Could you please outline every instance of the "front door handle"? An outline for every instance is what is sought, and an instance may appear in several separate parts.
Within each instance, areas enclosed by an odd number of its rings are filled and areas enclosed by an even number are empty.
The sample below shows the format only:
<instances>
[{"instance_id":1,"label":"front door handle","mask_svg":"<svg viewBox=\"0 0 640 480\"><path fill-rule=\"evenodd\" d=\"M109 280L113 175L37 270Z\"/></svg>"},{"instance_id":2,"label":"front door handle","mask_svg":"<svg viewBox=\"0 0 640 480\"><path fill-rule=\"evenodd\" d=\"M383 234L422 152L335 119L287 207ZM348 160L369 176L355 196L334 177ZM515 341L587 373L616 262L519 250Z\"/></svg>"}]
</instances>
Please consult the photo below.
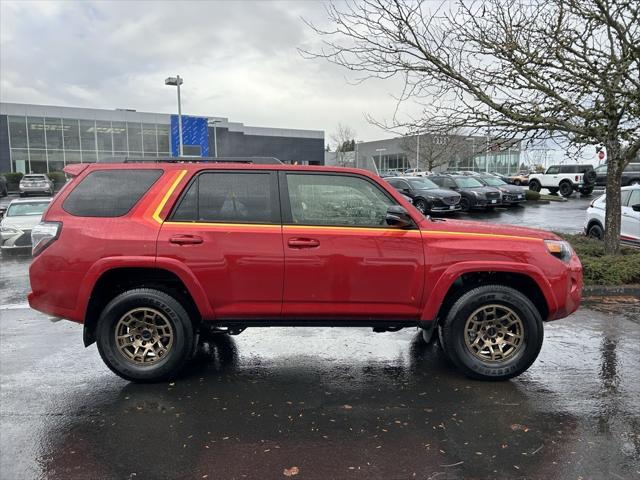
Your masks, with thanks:
<instances>
[{"instance_id":1,"label":"front door handle","mask_svg":"<svg viewBox=\"0 0 640 480\"><path fill-rule=\"evenodd\" d=\"M317 247L321 244L318 240L309 238L290 238L288 241L288 246L291 248L313 248Z\"/></svg>"},{"instance_id":2,"label":"front door handle","mask_svg":"<svg viewBox=\"0 0 640 480\"><path fill-rule=\"evenodd\" d=\"M181 245L192 245L204 243L202 237L195 235L175 235L169 238L169 242L174 244Z\"/></svg>"}]
</instances>

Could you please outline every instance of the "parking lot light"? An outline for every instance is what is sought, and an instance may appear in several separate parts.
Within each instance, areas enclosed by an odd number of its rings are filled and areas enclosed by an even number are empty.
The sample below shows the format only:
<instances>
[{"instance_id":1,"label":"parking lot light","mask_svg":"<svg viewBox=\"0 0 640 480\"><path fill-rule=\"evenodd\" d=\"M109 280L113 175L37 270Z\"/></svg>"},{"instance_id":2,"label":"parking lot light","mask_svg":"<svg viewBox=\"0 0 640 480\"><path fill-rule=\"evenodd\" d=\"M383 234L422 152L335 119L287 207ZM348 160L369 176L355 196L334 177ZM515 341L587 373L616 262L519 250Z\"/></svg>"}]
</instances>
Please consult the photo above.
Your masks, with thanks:
<instances>
[{"instance_id":1,"label":"parking lot light","mask_svg":"<svg viewBox=\"0 0 640 480\"><path fill-rule=\"evenodd\" d=\"M182 127L181 104L180 86L183 82L183 79L178 75L175 77L167 77L165 80L165 85L173 86L177 86L178 112L178 122L179 144L179 156L182 157L183 155L183 140Z\"/></svg>"}]
</instances>

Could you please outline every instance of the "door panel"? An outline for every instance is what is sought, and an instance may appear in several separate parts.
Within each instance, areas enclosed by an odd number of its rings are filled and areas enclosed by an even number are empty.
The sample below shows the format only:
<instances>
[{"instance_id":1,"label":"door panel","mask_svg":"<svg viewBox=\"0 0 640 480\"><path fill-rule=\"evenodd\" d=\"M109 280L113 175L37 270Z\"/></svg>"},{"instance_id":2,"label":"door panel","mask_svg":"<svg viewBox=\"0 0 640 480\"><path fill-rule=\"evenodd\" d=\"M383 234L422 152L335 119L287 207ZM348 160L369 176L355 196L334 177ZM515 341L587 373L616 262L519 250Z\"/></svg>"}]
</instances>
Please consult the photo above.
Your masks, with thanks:
<instances>
[{"instance_id":1,"label":"door panel","mask_svg":"<svg viewBox=\"0 0 640 480\"><path fill-rule=\"evenodd\" d=\"M636 212L632 209L632 205L640 204L640 190L633 190L625 203L624 201L622 206L621 227L621 238L623 239L635 241L640 241L640 212Z\"/></svg>"},{"instance_id":2,"label":"door panel","mask_svg":"<svg viewBox=\"0 0 640 480\"><path fill-rule=\"evenodd\" d=\"M283 239L285 254L285 267L283 313L285 317L303 316L308 317L403 319L418 318L424 282L424 255L420 231L385 227L386 208L395 202L376 185L364 177L340 175L290 173L281 177L281 190L288 197L283 202L283 217L288 224L283 226ZM304 240L307 245L300 247L299 240Z\"/></svg>"},{"instance_id":3,"label":"door panel","mask_svg":"<svg viewBox=\"0 0 640 480\"><path fill-rule=\"evenodd\" d=\"M281 314L284 258L277 189L277 178L274 172L222 172L202 172L192 181L170 220L163 223L158 240L158 255L178 259L189 267L205 290L217 318L277 317Z\"/></svg>"}]
</instances>

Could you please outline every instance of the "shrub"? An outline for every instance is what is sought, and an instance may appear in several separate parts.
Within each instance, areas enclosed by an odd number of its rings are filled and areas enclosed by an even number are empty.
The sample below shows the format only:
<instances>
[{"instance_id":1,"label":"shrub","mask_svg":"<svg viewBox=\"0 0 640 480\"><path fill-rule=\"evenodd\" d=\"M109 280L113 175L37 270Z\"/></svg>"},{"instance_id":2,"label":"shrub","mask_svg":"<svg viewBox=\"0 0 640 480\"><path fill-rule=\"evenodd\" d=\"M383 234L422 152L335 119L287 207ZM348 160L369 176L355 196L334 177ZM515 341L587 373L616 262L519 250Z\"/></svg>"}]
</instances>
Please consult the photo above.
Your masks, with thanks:
<instances>
[{"instance_id":1,"label":"shrub","mask_svg":"<svg viewBox=\"0 0 640 480\"><path fill-rule=\"evenodd\" d=\"M640 283L640 249L628 247L621 247L619 255L605 255L603 242L580 235L559 234L558 235L570 242L582 262L585 285L611 285L634 284Z\"/></svg>"},{"instance_id":2,"label":"shrub","mask_svg":"<svg viewBox=\"0 0 640 480\"><path fill-rule=\"evenodd\" d=\"M56 187L59 187L63 185L66 181L66 177L63 171L53 171L48 173L49 178L53 181Z\"/></svg>"},{"instance_id":3,"label":"shrub","mask_svg":"<svg viewBox=\"0 0 640 480\"><path fill-rule=\"evenodd\" d=\"M19 172L9 172L1 174L5 176L5 178L6 178L9 190L14 190L18 188L18 185L20 181L23 176L23 174Z\"/></svg>"}]
</instances>

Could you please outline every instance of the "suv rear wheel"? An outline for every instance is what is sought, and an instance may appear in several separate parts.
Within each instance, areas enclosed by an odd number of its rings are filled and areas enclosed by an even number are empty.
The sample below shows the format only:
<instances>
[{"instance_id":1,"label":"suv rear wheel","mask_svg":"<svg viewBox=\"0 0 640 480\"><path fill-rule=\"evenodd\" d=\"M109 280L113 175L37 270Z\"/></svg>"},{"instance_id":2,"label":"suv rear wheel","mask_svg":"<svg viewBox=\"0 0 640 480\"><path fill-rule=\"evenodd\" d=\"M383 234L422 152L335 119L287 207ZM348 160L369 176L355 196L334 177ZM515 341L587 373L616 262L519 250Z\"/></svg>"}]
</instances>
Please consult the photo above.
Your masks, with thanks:
<instances>
[{"instance_id":1,"label":"suv rear wheel","mask_svg":"<svg viewBox=\"0 0 640 480\"><path fill-rule=\"evenodd\" d=\"M102 359L113 372L125 379L136 382L151 382L167 380L175 376L189 359L194 348L194 333L193 326L185 309L175 298L166 293L153 289L141 288L124 292L109 302L102 312L96 330L97 345Z\"/></svg>"},{"instance_id":2,"label":"suv rear wheel","mask_svg":"<svg viewBox=\"0 0 640 480\"><path fill-rule=\"evenodd\" d=\"M536 192L540 192L541 188L541 184L538 180L534 179L531 179L529 183L529 189Z\"/></svg>"},{"instance_id":3,"label":"suv rear wheel","mask_svg":"<svg viewBox=\"0 0 640 480\"><path fill-rule=\"evenodd\" d=\"M560 194L564 197L570 197L573 192L573 185L568 181L562 181L559 186L559 190Z\"/></svg>"},{"instance_id":4,"label":"suv rear wheel","mask_svg":"<svg viewBox=\"0 0 640 480\"><path fill-rule=\"evenodd\" d=\"M516 376L525 371L536 359L543 342L543 326L540 314L531 301L519 291L502 285L486 285L474 289L461 296L450 309L443 323L441 332L444 350L451 361L466 375L472 378L483 380L505 380Z\"/></svg>"}]
</instances>

